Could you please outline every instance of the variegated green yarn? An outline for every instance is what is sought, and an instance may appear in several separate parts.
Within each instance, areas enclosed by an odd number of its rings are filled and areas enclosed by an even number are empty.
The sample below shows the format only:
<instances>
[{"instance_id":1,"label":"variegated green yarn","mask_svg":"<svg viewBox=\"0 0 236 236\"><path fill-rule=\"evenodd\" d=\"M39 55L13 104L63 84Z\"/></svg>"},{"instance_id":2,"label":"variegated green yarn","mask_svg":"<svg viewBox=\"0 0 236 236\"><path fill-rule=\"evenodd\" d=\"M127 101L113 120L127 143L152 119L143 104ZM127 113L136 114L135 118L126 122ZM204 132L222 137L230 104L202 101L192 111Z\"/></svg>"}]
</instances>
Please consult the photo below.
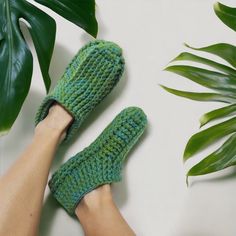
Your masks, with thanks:
<instances>
[{"instance_id":1,"label":"variegated green yarn","mask_svg":"<svg viewBox=\"0 0 236 236\"><path fill-rule=\"evenodd\" d=\"M70 159L57 171L54 174L49 182L49 186L53 195L57 200L66 210L69 214L73 215L76 207L85 194L91 191L101 185L108 183L116 182L121 180L121 172L125 158L129 151L134 145L145 129L147 122L146 116L140 108L134 107L130 107L123 110L91 145Z\"/></svg>"},{"instance_id":2,"label":"variegated green yarn","mask_svg":"<svg viewBox=\"0 0 236 236\"><path fill-rule=\"evenodd\" d=\"M104 97L108 95L119 80L124 70L124 61L121 48L114 43L101 40L94 40L83 47L74 58L67 68L64 74L55 87L45 98L36 115L36 125L47 116L50 107L55 101L62 105L65 109L73 115L74 119L73 123L69 128L65 140L69 139L74 134L86 117L93 109L96 105L102 101Z\"/></svg>"}]
</instances>

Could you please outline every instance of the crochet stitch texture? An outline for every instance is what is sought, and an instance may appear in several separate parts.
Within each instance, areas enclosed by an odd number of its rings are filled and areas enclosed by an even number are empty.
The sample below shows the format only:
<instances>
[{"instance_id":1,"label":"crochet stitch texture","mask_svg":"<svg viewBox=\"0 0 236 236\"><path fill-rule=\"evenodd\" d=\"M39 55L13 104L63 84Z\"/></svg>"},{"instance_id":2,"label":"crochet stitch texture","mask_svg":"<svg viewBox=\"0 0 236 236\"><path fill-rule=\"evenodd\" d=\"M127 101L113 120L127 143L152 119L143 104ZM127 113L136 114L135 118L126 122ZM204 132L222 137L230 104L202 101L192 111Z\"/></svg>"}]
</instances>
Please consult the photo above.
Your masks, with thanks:
<instances>
[{"instance_id":1,"label":"crochet stitch texture","mask_svg":"<svg viewBox=\"0 0 236 236\"><path fill-rule=\"evenodd\" d=\"M92 144L81 152L77 154L66 162L59 170L55 172L49 182L49 186L53 195L57 200L66 210L69 214L73 215L76 207L85 194L91 191L101 185L108 183L117 182L121 180L121 175L123 163L130 149L131 149L142 134L147 124L147 119L145 114L140 108L134 107L130 107L125 109L119 114L115 118Z\"/></svg>"},{"instance_id":2,"label":"crochet stitch texture","mask_svg":"<svg viewBox=\"0 0 236 236\"><path fill-rule=\"evenodd\" d=\"M64 74L55 87L46 97L42 103L36 115L35 121L36 125L46 117L50 108L55 101L62 105L65 109L73 115L74 120L68 131L64 141L68 140L75 133L89 113L93 110L94 107L98 104L108 95L119 80L124 70L124 61L121 48L117 45L111 42L100 40L95 40L82 47L67 68Z\"/></svg>"}]
</instances>

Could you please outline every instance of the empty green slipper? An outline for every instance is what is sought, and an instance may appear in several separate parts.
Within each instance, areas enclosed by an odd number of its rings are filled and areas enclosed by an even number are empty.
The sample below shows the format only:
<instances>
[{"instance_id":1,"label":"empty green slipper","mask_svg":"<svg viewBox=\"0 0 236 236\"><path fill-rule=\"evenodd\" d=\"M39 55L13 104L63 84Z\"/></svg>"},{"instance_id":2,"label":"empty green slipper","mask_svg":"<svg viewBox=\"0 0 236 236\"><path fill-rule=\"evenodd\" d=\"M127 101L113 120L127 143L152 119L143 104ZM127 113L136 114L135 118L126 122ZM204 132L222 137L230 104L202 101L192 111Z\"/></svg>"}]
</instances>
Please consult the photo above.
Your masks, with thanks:
<instances>
[{"instance_id":1,"label":"empty green slipper","mask_svg":"<svg viewBox=\"0 0 236 236\"><path fill-rule=\"evenodd\" d=\"M87 193L100 186L109 183L121 181L121 173L124 161L129 151L134 145L145 129L147 122L146 116L140 108L131 107L125 109L119 114L116 117L110 124L91 145L70 159L57 171L53 175L49 182L49 186L53 195L69 214L73 215L78 204L83 197Z\"/></svg>"},{"instance_id":2,"label":"empty green slipper","mask_svg":"<svg viewBox=\"0 0 236 236\"><path fill-rule=\"evenodd\" d=\"M77 130L86 117L95 106L102 101L105 96L108 95L119 80L124 70L124 61L121 48L114 43L101 40L96 40L89 43L82 48L74 58L67 68L64 74L55 87L46 97L42 103L36 115L36 125L47 116L49 110L53 103L56 102L60 104L69 112L73 115L74 119L73 123L69 128L65 140L69 139Z\"/></svg>"}]
</instances>

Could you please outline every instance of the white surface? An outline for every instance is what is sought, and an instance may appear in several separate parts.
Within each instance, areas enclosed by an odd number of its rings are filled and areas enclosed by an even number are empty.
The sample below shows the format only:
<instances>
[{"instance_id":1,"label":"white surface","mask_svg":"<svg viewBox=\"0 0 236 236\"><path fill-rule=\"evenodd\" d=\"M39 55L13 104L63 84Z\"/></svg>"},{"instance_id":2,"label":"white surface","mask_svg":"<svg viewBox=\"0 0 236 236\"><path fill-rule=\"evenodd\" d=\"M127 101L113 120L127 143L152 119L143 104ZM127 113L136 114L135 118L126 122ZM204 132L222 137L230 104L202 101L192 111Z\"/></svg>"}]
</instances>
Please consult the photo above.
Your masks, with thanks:
<instances>
[{"instance_id":1,"label":"white surface","mask_svg":"<svg viewBox=\"0 0 236 236\"><path fill-rule=\"evenodd\" d=\"M236 208L236 178L232 168L220 173L199 178L192 179L191 187L187 188L185 184L185 168L191 166L196 159L184 166L182 162L182 154L186 143L191 134L198 130L198 119L203 113L221 105L194 102L179 98L165 92L157 85L161 83L179 88L195 89L199 87L171 73L161 71L168 62L180 52L184 50L182 42L187 42L195 46L203 46L218 42L234 42L236 34L221 23L213 13L212 5L214 1L210 0L138 0L134 1L120 0L97 0L97 14L100 26L99 38L115 41L124 49L124 55L126 59L126 75L109 97L96 109L82 128L81 134L76 142L66 149L60 149L53 165L54 170L64 161L93 141L119 111L128 106L133 105L142 107L149 117L149 126L145 136L131 154L128 164L125 169L124 181L113 186L116 202L127 220L139 235L154 236L236 236L235 222ZM34 115L38 106L45 95L44 88L36 59L31 90L18 119L9 135L0 139L0 168L2 174L17 157L29 142L33 134L33 123ZM56 16L58 24L57 40L51 67L51 75L55 83L63 72L67 64L80 47L89 40L88 36L80 29L60 17ZM78 222L68 217L64 211L57 208L54 200L49 198L47 191L41 227L41 236L84 235ZM233 6L234 0L223 2Z\"/></svg>"}]
</instances>

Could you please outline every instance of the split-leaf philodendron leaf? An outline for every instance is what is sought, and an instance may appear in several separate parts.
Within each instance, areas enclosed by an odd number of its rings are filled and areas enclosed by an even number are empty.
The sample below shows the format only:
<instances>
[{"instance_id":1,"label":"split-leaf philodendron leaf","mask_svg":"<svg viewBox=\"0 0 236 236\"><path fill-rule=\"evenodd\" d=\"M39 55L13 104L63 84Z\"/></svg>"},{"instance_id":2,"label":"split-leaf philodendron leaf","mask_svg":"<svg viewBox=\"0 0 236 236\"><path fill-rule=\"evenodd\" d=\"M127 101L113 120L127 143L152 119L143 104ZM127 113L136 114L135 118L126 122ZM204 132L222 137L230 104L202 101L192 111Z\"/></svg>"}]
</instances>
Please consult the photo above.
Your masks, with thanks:
<instances>
[{"instance_id":1,"label":"split-leaf philodendron leaf","mask_svg":"<svg viewBox=\"0 0 236 236\"><path fill-rule=\"evenodd\" d=\"M1 113L0 118L0 136L7 133L16 119L24 101L29 91L31 81L33 66L33 60L32 55L22 34L20 25L22 18L31 35L37 54L46 90L48 92L51 84L51 80L48 72L55 42L56 30L56 24L53 18L32 4L25 0L0 0L0 109ZM37 0L37 2L50 8L65 18L79 26L96 38L98 26L95 16L95 0L62 0L58 1L54 0Z\"/></svg>"},{"instance_id":2,"label":"split-leaf philodendron leaf","mask_svg":"<svg viewBox=\"0 0 236 236\"><path fill-rule=\"evenodd\" d=\"M163 86L162 87L167 91L175 95L198 101L215 101L229 104L224 107L218 108L203 115L200 119L200 128L214 121L219 121L218 123L200 131L192 136L187 143L184 153L184 160L187 160L202 150L221 139L226 137L226 141L215 151L206 157L187 172L187 176L193 176L202 175L218 171L234 165L236 165L236 80L236 46L225 43L220 43L200 48L195 48L185 44L186 48L201 52L205 52L219 57L223 62L220 63L210 59L188 52L183 52L170 62L175 62L190 61L210 68L212 69L206 69L202 67L198 67L187 65L173 65L169 66L164 70L175 73L188 79L211 90L210 92L193 92L177 90ZM215 13L221 20L221 21L232 29L236 31L236 8L231 8L220 3L216 3L214 6ZM220 122L220 119L224 119L225 120Z\"/></svg>"},{"instance_id":3,"label":"split-leaf philodendron leaf","mask_svg":"<svg viewBox=\"0 0 236 236\"><path fill-rule=\"evenodd\" d=\"M24 0L18 0L14 1L6 0L0 0L0 37L1 39L0 46L0 109L1 113L0 118L0 132L5 133L9 130L15 120L28 93L30 87L33 65L33 61L31 53L25 41L20 29L19 21L21 17L28 22L30 26L29 30L32 36L38 56L46 88L49 89L50 85L50 79L48 73L49 64L50 62L54 45L56 26L55 21L48 15Z\"/></svg>"},{"instance_id":4,"label":"split-leaf philodendron leaf","mask_svg":"<svg viewBox=\"0 0 236 236\"><path fill-rule=\"evenodd\" d=\"M98 27L95 15L95 0L34 0L37 2L41 4L46 6L65 18L82 28L87 32L93 36L96 37L98 31Z\"/></svg>"}]
</instances>

